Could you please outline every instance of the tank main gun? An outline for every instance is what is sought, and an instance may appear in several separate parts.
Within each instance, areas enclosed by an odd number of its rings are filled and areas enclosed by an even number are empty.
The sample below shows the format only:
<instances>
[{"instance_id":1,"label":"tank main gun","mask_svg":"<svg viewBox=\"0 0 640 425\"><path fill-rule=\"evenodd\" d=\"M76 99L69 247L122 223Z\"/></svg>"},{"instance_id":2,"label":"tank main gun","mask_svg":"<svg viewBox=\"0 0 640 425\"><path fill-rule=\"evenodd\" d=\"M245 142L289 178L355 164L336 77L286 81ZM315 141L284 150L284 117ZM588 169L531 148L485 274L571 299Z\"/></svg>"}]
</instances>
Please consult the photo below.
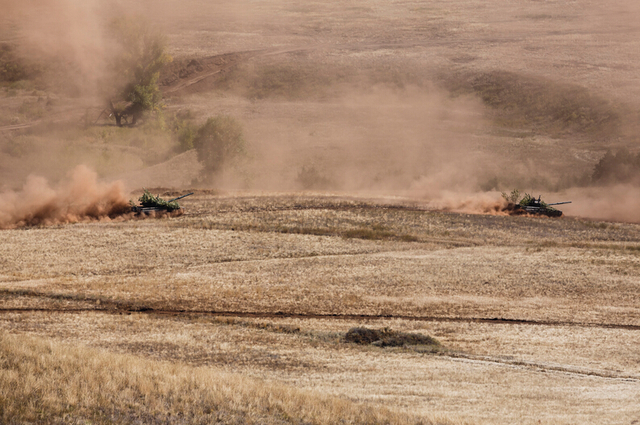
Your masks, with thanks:
<instances>
[{"instance_id":1,"label":"tank main gun","mask_svg":"<svg viewBox=\"0 0 640 425\"><path fill-rule=\"evenodd\" d=\"M546 204L549 206L557 205L568 204L572 203L572 201L566 201L562 202L552 203Z\"/></svg>"},{"instance_id":2,"label":"tank main gun","mask_svg":"<svg viewBox=\"0 0 640 425\"><path fill-rule=\"evenodd\" d=\"M192 192L187 194L186 194L172 199L166 202L173 202L189 196L194 194L194 192Z\"/></svg>"}]
</instances>

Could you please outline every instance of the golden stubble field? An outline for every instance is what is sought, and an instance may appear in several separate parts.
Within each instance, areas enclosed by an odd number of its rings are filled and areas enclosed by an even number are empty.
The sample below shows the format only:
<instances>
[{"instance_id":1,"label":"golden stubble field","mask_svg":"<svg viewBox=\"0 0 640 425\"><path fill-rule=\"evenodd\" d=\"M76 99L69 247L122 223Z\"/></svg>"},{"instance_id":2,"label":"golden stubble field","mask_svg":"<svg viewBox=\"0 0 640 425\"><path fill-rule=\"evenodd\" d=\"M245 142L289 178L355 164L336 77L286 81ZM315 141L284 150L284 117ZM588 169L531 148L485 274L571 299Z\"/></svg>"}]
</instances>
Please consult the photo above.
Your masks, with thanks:
<instances>
[{"instance_id":1,"label":"golden stubble field","mask_svg":"<svg viewBox=\"0 0 640 425\"><path fill-rule=\"evenodd\" d=\"M114 353L238 374L272 385L285 385L358 402L368 402L433 420L479 423L630 423L638 418L640 317L638 303L639 225L560 219L456 214L422 210L415 204L386 199L371 200L322 195L268 195L218 196L199 193L185 200L186 213L178 217L55 226L3 231L0 324L6 333L35 336L73 345L86 345ZM435 352L408 345L403 348L362 346L344 342L345 331L354 326L422 333L439 339L442 347Z\"/></svg>"}]
</instances>

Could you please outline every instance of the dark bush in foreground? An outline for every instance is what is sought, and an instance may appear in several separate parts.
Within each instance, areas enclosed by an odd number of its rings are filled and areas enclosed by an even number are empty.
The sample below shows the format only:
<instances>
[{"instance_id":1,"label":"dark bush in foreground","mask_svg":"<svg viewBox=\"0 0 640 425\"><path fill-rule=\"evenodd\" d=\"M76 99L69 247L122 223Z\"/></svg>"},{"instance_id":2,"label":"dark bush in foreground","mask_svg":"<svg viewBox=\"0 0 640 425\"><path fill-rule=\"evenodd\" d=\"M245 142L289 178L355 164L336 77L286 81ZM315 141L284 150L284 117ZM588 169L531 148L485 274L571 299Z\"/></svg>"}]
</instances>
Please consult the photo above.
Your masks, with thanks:
<instances>
[{"instance_id":1,"label":"dark bush in foreground","mask_svg":"<svg viewBox=\"0 0 640 425\"><path fill-rule=\"evenodd\" d=\"M345 342L349 342L364 345L374 345L382 347L399 347L409 345L424 345L439 346L440 344L437 340L429 336L418 334L400 332L385 328L379 330L362 327L356 327L350 329L345 336Z\"/></svg>"}]
</instances>

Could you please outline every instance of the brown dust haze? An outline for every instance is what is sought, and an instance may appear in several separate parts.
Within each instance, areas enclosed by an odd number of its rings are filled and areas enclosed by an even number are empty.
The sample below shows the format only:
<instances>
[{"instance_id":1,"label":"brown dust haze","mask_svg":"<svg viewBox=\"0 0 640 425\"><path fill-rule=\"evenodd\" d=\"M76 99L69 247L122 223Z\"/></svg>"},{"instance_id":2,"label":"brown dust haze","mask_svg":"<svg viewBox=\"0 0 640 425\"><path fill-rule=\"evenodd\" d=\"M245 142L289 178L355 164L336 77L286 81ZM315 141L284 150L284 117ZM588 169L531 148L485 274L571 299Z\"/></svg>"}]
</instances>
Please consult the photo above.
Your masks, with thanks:
<instances>
[{"instance_id":1,"label":"brown dust haze","mask_svg":"<svg viewBox=\"0 0 640 425\"><path fill-rule=\"evenodd\" d=\"M26 226L45 225L101 220L108 220L128 214L131 210L121 181L108 184L99 182L96 173L83 166L78 166L70 174L67 179L52 187L44 178L30 175L21 191L0 193L0 229L14 228Z\"/></svg>"},{"instance_id":2,"label":"brown dust haze","mask_svg":"<svg viewBox=\"0 0 640 425\"><path fill-rule=\"evenodd\" d=\"M573 201L562 209L569 215L601 219L640 222L640 189L632 184L612 188L580 187L563 182L563 176L580 176L590 173L598 157L613 143L609 139L593 140L584 135L528 135L530 128L498 129L491 109L476 92L453 95L439 84L438 75L447 74L456 66L469 74L494 71L501 60L518 72L537 72L533 68L523 71L507 60L551 47L532 38L524 51L472 50L465 54L457 44L437 44L438 38L415 49L386 47L386 43L416 42L419 38L394 32L390 16L381 11L375 19L367 13L345 9L343 22L319 6L292 5L282 1L260 6L250 2L184 2L44 0L0 2L4 14L2 35L18 44L20 54L32 60L55 64L48 84L66 84L72 80L77 102L100 103L105 73L116 48L107 35L106 26L113 17L139 14L166 34L171 55L193 57L271 48L268 42L298 51L293 53L248 60L249 85L266 78L280 79L286 93L255 98L232 91L206 91L174 96L168 100L167 116L175 110L191 109L199 122L219 113L235 116L244 124L248 156L226 170L222 189L283 191L312 190L367 194L383 194L418 198L434 208L473 213L502 214L503 202L498 191L517 188L550 202ZM633 2L621 2L609 11L591 1L581 10L552 10L559 5L527 5L512 23L492 23L501 38L526 30L527 26L551 25L557 31L577 32L586 28L616 42L637 33L638 6ZM52 185L32 176L22 189L3 193L3 226L28 222L38 190L53 202L53 222L64 222L64 217L92 216L76 210L68 193L74 179ZM578 82L601 94L627 83L612 73L606 87L588 75ZM293 94L286 91L291 84L289 71L309 64L318 74L302 73L303 89ZM565 67L563 72L545 76L561 84L572 80ZM15 165L46 177L53 176L33 163ZM578 35L576 44L558 47L558 58L581 47ZM92 189L123 198L94 179ZM602 35L614 20L620 33ZM101 216L109 216L109 206L100 206ZM170 185L170 179L158 179L157 186ZM70 168L87 163L80 160L76 164L60 161ZM455 33L446 31L438 37L454 37ZM349 49L326 46L345 44L348 40ZM304 177L317 179L311 185ZM495 177L498 185L487 184ZM273 76L263 70L275 69ZM153 143L143 149L154 150ZM640 59L627 56L628 62Z\"/></svg>"}]
</instances>

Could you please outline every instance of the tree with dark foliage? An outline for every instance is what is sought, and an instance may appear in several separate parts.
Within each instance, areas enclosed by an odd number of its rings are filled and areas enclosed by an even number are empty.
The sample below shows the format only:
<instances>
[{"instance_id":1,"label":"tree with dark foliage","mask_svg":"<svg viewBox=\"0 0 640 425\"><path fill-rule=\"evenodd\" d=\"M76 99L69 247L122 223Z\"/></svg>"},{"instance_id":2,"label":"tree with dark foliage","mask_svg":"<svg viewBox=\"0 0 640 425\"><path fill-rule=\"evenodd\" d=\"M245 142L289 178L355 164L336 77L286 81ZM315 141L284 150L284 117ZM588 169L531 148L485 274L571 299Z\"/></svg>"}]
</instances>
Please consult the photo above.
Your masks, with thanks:
<instances>
[{"instance_id":1,"label":"tree with dark foliage","mask_svg":"<svg viewBox=\"0 0 640 425\"><path fill-rule=\"evenodd\" d=\"M145 111L156 111L160 110L162 97L157 83L161 68L173 59L165 51L165 46L163 37L155 31L141 19L119 18L112 22L109 29L114 40L120 49L111 64L111 81L109 85L112 89L108 97L108 108L118 126L122 126L124 121L131 120L131 125L135 125Z\"/></svg>"}]
</instances>

